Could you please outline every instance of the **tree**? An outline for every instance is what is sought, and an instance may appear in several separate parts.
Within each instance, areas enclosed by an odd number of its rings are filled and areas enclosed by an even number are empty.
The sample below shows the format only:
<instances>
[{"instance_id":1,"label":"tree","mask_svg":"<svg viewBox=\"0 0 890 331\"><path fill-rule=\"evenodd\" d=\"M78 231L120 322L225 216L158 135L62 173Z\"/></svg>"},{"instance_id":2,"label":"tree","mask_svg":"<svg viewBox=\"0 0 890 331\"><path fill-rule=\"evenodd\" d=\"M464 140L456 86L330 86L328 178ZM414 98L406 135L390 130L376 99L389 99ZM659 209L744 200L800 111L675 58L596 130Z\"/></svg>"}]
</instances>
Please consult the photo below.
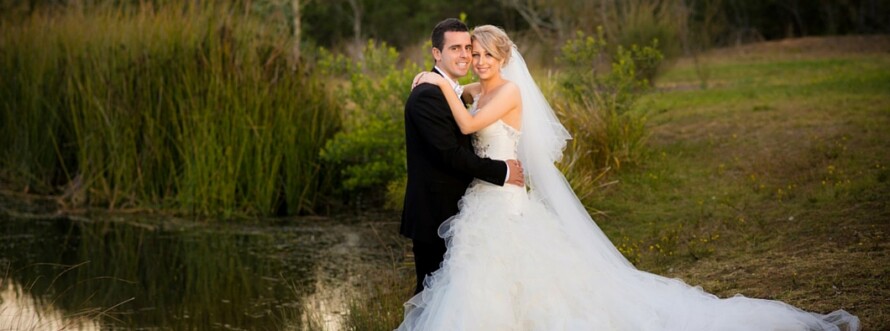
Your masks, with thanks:
<instances>
[{"instance_id":1,"label":"tree","mask_svg":"<svg viewBox=\"0 0 890 331\"><path fill-rule=\"evenodd\" d=\"M301 59L302 24L302 6L303 6L312 1L313 0L291 0L291 8L293 12L293 37L292 60L292 70L296 70L300 63Z\"/></svg>"},{"instance_id":2,"label":"tree","mask_svg":"<svg viewBox=\"0 0 890 331\"><path fill-rule=\"evenodd\" d=\"M363 45L362 38L362 30L361 25L362 19L363 7L359 0L347 0L353 13L352 17L353 19L353 29L354 47L358 48Z\"/></svg>"}]
</instances>

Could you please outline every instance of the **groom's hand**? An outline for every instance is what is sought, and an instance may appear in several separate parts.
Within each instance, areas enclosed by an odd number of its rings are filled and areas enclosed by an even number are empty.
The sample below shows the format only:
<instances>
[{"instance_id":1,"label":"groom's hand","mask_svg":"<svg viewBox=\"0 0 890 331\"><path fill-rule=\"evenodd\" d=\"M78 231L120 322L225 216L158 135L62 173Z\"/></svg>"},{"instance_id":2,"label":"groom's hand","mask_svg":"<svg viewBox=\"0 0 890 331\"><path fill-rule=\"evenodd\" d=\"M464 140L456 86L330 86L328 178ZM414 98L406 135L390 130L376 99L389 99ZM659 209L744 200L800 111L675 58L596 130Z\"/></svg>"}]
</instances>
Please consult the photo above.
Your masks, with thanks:
<instances>
[{"instance_id":1,"label":"groom's hand","mask_svg":"<svg viewBox=\"0 0 890 331\"><path fill-rule=\"evenodd\" d=\"M520 162L517 160L510 159L512 160L506 160L506 163L509 169L509 176L506 184L510 184L520 186L524 186L524 175L522 167Z\"/></svg>"}]
</instances>

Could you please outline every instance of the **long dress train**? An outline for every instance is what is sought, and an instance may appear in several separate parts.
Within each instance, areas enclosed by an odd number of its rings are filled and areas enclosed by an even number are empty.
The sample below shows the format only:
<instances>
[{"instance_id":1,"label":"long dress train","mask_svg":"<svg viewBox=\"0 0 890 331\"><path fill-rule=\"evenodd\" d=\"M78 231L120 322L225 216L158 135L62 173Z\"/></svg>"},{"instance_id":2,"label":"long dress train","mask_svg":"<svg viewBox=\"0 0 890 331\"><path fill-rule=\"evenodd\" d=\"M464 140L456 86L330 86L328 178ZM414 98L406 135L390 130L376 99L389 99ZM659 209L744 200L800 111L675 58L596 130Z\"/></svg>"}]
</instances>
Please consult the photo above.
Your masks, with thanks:
<instances>
[{"instance_id":1,"label":"long dress train","mask_svg":"<svg viewBox=\"0 0 890 331\"><path fill-rule=\"evenodd\" d=\"M398 330L635 330L840 330L838 324L849 330L858 329L858 319L841 310L827 315L808 313L781 302L740 297L721 299L680 281L637 270L632 265L612 263L609 255L590 250L577 240L598 240L594 237L576 236L565 231L554 212L523 188L509 185L502 187L477 180L473 182L460 203L460 213L442 225L439 235L446 239L448 249L442 267L426 279L424 290L406 303L405 319ZM499 121L477 133L474 144L479 155L496 159L515 159L520 133Z\"/></svg>"}]
</instances>

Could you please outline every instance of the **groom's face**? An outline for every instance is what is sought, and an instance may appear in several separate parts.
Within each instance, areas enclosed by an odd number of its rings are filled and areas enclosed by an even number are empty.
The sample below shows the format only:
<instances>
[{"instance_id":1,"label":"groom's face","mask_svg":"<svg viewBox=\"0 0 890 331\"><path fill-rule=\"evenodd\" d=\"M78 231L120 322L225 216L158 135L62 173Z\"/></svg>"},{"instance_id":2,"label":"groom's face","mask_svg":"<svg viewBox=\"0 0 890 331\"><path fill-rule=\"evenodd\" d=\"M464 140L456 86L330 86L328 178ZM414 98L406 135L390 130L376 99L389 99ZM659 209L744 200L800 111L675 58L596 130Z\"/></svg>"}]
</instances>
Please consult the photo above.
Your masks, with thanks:
<instances>
[{"instance_id":1,"label":"groom's face","mask_svg":"<svg viewBox=\"0 0 890 331\"><path fill-rule=\"evenodd\" d=\"M446 73L450 78L455 79L466 76L470 65L472 45L469 32L447 31L444 35L443 50L433 49L433 55L436 61L436 65Z\"/></svg>"}]
</instances>

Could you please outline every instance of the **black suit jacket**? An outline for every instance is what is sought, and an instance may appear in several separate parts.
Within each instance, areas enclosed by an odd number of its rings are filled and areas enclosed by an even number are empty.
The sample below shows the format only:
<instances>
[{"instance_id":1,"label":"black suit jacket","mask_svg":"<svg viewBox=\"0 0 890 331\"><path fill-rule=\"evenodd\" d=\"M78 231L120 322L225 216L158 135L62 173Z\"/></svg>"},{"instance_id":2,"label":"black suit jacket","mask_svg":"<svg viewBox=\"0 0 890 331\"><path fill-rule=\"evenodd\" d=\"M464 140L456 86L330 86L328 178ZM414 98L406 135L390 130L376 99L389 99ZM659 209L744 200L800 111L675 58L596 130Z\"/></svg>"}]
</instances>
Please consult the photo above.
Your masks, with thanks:
<instances>
[{"instance_id":1,"label":"black suit jacket","mask_svg":"<svg viewBox=\"0 0 890 331\"><path fill-rule=\"evenodd\" d=\"M413 89L405 105L405 126L407 157L408 178L400 231L402 235L420 241L432 242L439 239L437 231L440 224L458 212L458 202L474 177L498 185L504 185L507 169L506 162L478 157L474 152L469 136L462 134L455 121L444 95L438 86L430 84L422 84Z\"/></svg>"}]
</instances>

